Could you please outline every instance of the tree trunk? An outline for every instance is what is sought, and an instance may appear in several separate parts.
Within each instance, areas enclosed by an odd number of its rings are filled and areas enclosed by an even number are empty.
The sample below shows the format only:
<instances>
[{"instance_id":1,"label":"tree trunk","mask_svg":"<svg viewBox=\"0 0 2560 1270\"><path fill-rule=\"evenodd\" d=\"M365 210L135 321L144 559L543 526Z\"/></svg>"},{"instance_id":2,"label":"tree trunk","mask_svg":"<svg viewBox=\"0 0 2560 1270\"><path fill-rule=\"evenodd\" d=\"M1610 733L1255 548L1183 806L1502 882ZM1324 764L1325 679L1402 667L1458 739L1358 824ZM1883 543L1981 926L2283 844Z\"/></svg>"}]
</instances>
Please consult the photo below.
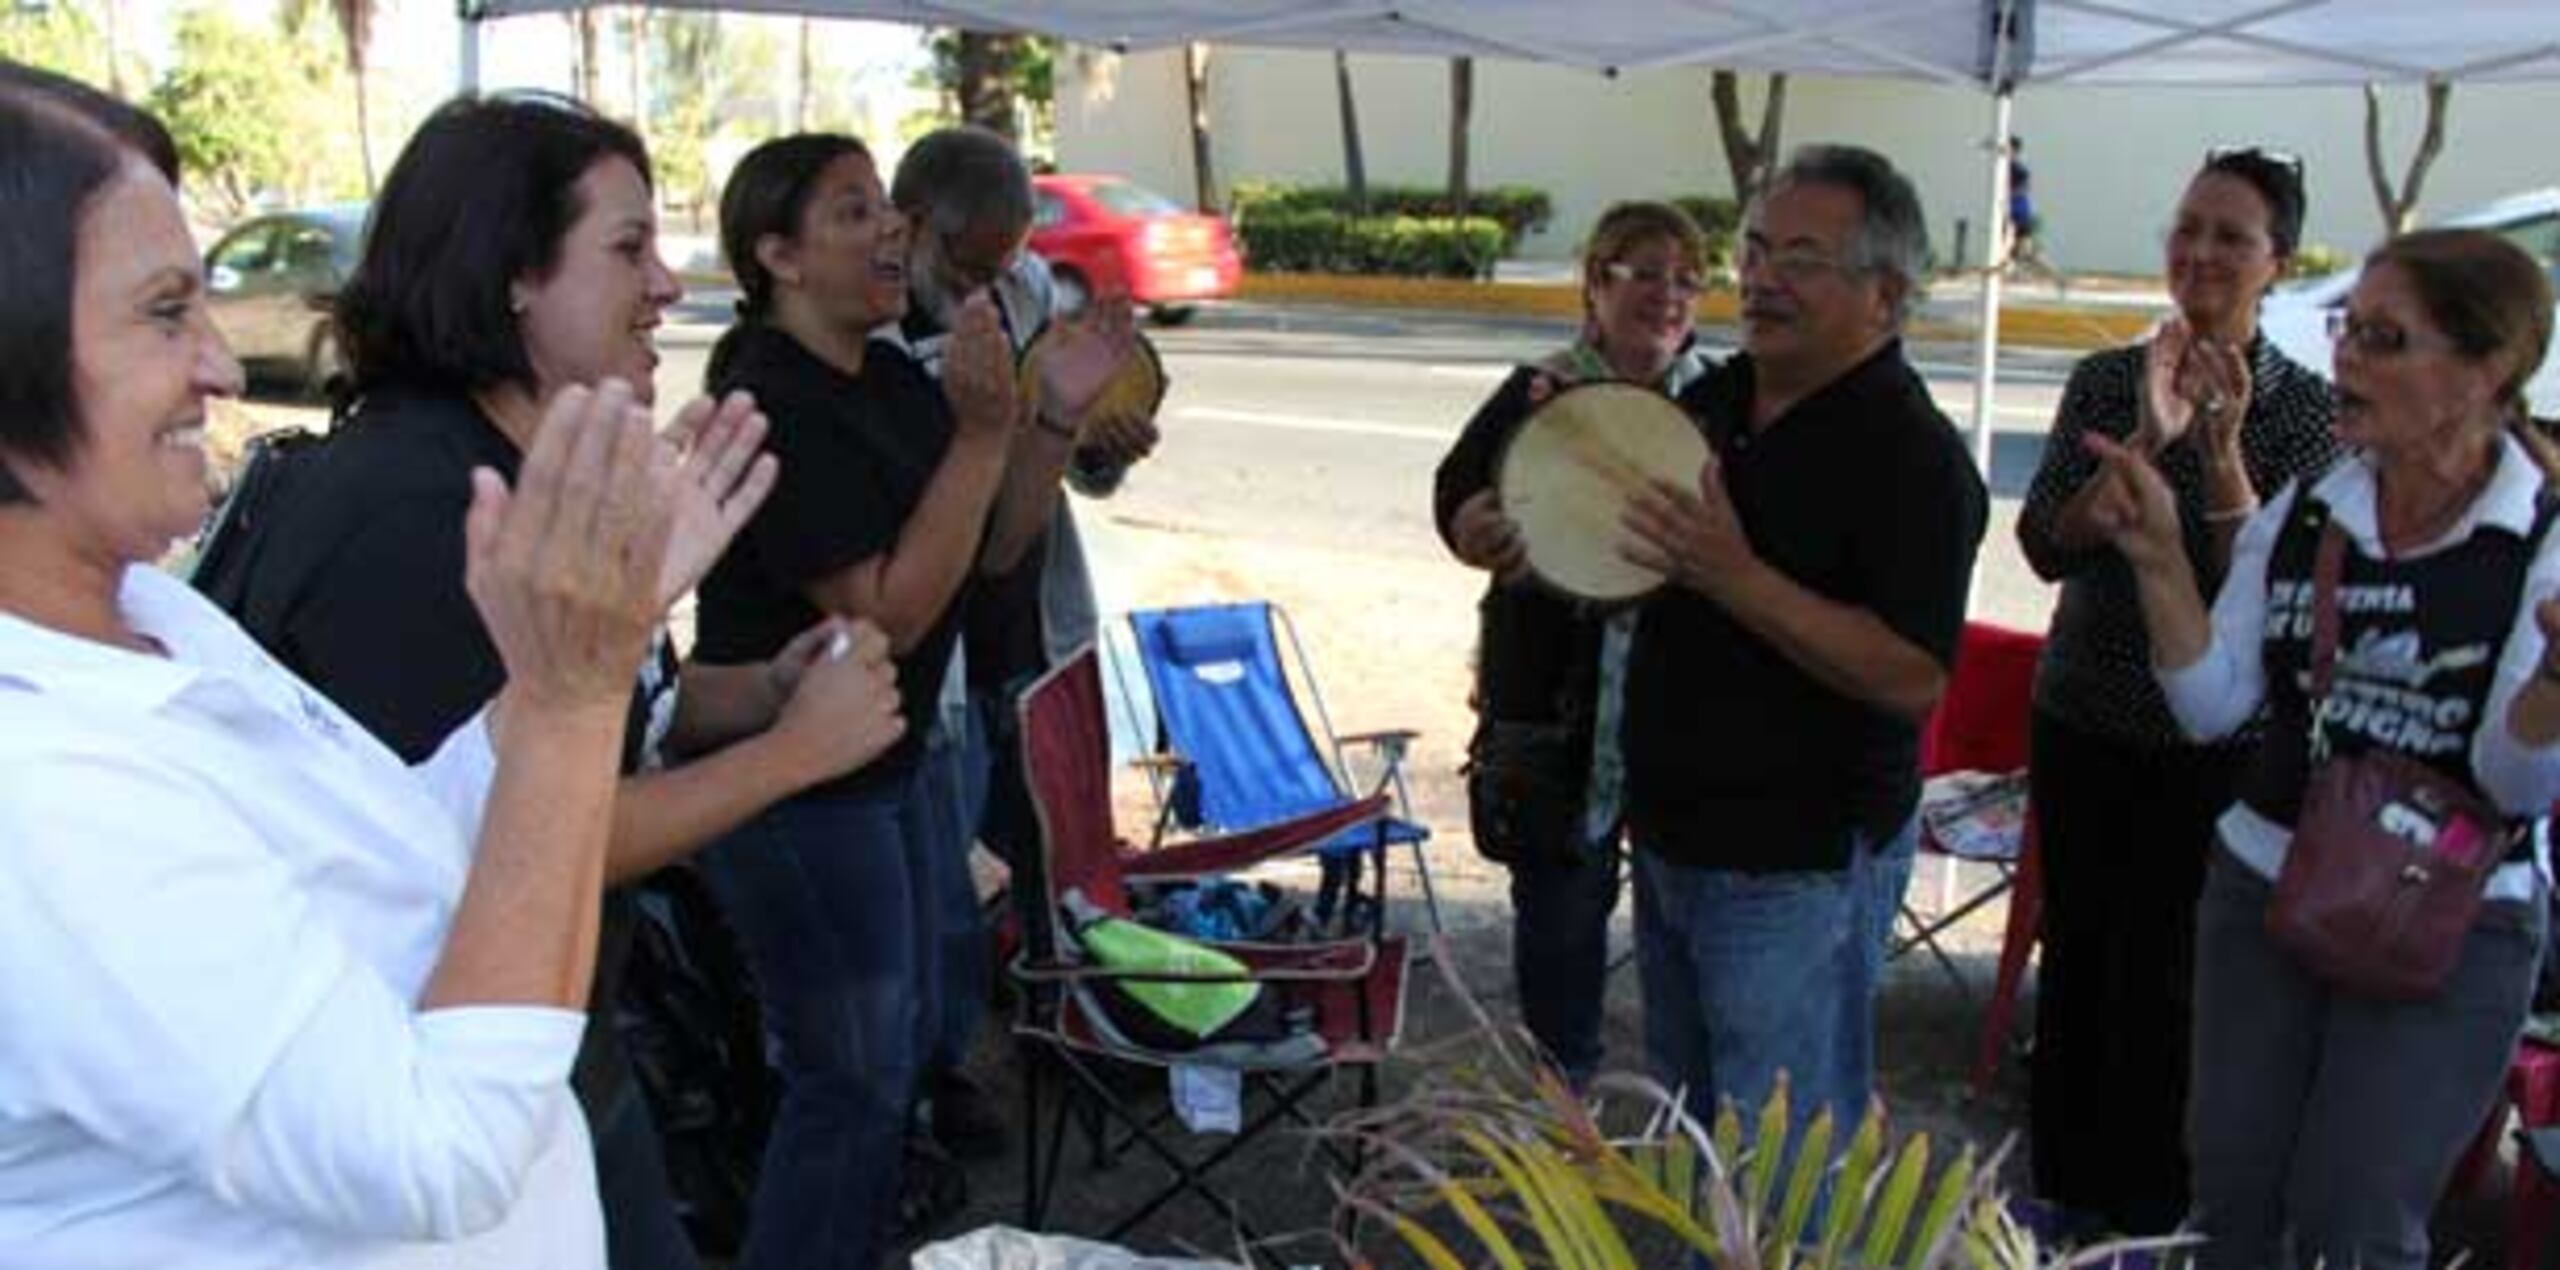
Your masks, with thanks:
<instances>
[{"instance_id":1,"label":"tree trunk","mask_svg":"<svg viewBox=\"0 0 2560 1270\"><path fill-rule=\"evenodd\" d=\"M1019 36L964 30L958 34L956 95L963 122L986 127L1012 140L1017 135L1013 85L1008 69L1016 57Z\"/></svg>"},{"instance_id":2,"label":"tree trunk","mask_svg":"<svg viewBox=\"0 0 2560 1270\"><path fill-rule=\"evenodd\" d=\"M648 54L648 31L649 11L644 3L631 8L627 19L629 90L631 118L634 128L646 133L649 115L649 104L645 80Z\"/></svg>"},{"instance_id":3,"label":"tree trunk","mask_svg":"<svg viewBox=\"0 0 2560 1270\"><path fill-rule=\"evenodd\" d=\"M352 70L360 162L365 191L369 200L376 190L376 175L370 136L369 97L364 66L359 62Z\"/></svg>"},{"instance_id":4,"label":"tree trunk","mask_svg":"<svg viewBox=\"0 0 2560 1270\"><path fill-rule=\"evenodd\" d=\"M2452 86L2450 81L2430 76L2425 85L2426 111L2421 139L2396 193L2385 169L2381 133L2382 106L2378 87L2369 81L2364 87L2365 117L2364 135L2367 171L2386 233L2398 235L2412 228L2426 177L2443 146L2445 114Z\"/></svg>"},{"instance_id":5,"label":"tree trunk","mask_svg":"<svg viewBox=\"0 0 2560 1270\"><path fill-rule=\"evenodd\" d=\"M1454 217L1466 216L1469 193L1471 124L1474 89L1473 61L1471 57L1456 57L1450 61L1450 98L1451 102L1448 171L1448 199Z\"/></svg>"},{"instance_id":6,"label":"tree trunk","mask_svg":"<svg viewBox=\"0 0 2560 1270\"><path fill-rule=\"evenodd\" d=\"M1736 202L1745 206L1755 197L1773 166L1780 146L1787 76L1783 72L1770 75L1757 131L1745 129L1737 74L1721 69L1712 72L1711 93L1719 134Z\"/></svg>"},{"instance_id":7,"label":"tree trunk","mask_svg":"<svg viewBox=\"0 0 2560 1270\"><path fill-rule=\"evenodd\" d=\"M592 106L597 103L599 70L598 63L599 43L598 20L591 3L581 3L572 14L577 39L576 80L576 97Z\"/></svg>"},{"instance_id":8,"label":"tree trunk","mask_svg":"<svg viewBox=\"0 0 2560 1270\"><path fill-rule=\"evenodd\" d=\"M103 32L106 48L107 71L109 92L120 98L127 96L123 72L123 55L119 19L120 0L102 0Z\"/></svg>"},{"instance_id":9,"label":"tree trunk","mask_svg":"<svg viewBox=\"0 0 2560 1270\"><path fill-rule=\"evenodd\" d=\"M798 21L797 44L796 94L794 112L794 131L806 132L810 125L814 71L812 41L813 19L804 16Z\"/></svg>"},{"instance_id":10,"label":"tree trunk","mask_svg":"<svg viewBox=\"0 0 2560 1270\"><path fill-rule=\"evenodd\" d=\"M1219 207L1212 165L1210 121L1208 103L1209 48L1205 43L1192 42L1185 45L1185 73L1189 110L1189 122L1195 183L1195 207L1203 213L1215 213Z\"/></svg>"},{"instance_id":11,"label":"tree trunk","mask_svg":"<svg viewBox=\"0 0 2560 1270\"><path fill-rule=\"evenodd\" d=\"M371 147L367 77L371 24L375 11L375 0L332 0L331 11L339 28L354 92L361 169L368 198L376 190L375 166Z\"/></svg>"},{"instance_id":12,"label":"tree trunk","mask_svg":"<svg viewBox=\"0 0 2560 1270\"><path fill-rule=\"evenodd\" d=\"M1343 145L1346 187L1354 215L1366 216L1370 209L1367 179L1352 79L1346 51L1337 48L1334 58L1337 82L1340 121Z\"/></svg>"}]
</instances>

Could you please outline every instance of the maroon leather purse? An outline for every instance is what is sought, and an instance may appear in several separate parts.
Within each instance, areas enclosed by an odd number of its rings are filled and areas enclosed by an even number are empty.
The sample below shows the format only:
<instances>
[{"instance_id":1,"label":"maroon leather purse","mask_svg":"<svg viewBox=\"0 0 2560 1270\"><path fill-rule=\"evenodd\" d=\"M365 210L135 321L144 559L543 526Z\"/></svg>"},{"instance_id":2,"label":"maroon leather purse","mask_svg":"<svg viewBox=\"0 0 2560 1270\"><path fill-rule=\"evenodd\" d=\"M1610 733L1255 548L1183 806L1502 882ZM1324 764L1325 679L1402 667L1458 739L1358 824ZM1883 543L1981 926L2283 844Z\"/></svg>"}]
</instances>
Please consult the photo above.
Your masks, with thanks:
<instances>
[{"instance_id":1,"label":"maroon leather purse","mask_svg":"<svg viewBox=\"0 0 2560 1270\"><path fill-rule=\"evenodd\" d=\"M2337 590L2346 544L2345 532L2333 522L2325 526L2314 563L2312 678L2310 712L2312 770L2265 920L2270 938L2302 964L2340 989L2381 1000L2419 1000L2435 994L2450 975L2481 905L2488 876L2502 861L2513 832L2506 818L2466 785L2400 752L2377 750L2331 758L2320 719L2331 687L2338 636Z\"/></svg>"}]
</instances>

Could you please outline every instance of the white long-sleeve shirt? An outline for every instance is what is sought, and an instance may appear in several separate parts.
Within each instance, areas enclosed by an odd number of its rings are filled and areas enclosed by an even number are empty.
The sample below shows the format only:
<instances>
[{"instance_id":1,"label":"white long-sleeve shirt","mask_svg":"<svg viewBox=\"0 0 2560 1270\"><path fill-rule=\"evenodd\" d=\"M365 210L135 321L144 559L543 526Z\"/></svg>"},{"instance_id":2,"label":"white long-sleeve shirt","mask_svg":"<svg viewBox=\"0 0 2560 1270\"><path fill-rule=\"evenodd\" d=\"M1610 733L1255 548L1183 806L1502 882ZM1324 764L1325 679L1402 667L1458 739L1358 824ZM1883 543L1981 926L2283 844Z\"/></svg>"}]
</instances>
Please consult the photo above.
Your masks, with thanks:
<instances>
[{"instance_id":1,"label":"white long-sleeve shirt","mask_svg":"<svg viewBox=\"0 0 2560 1270\"><path fill-rule=\"evenodd\" d=\"M114 1267L603 1267L601 1227L585 1127L565 1085L584 1018L575 1011L534 1007L418 1008L461 895L495 758L476 718L415 772L264 653L215 608L165 573L129 568L120 595L126 621L166 649L166 658L137 654L0 615L0 1264L62 1270Z\"/></svg>"},{"instance_id":2,"label":"white long-sleeve shirt","mask_svg":"<svg viewBox=\"0 0 2560 1270\"><path fill-rule=\"evenodd\" d=\"M2172 713L2190 738L2209 741L2233 734L2256 713L2265 696L2264 634L2269 606L2268 568L2271 551L2302 487L2290 484L2243 526L2234 542L2230 569L2211 612L2211 639L2203 654L2187 666L2158 668L2156 674ZM2560 531L2545 536L2528 571L2516 616L2500 651L2486 710L2473 735L2469 761L2482 793L2503 811L2518 816L2540 816L2560 797L2560 747L2529 748L2514 736L2507 720L2515 698L2534 675L2544 645L2533 614L2536 604L2560 591ZM2520 537L2530 533L2543 474L2517 441L2506 437L2489 484L2452 527L2408 556L2425 556L2464 542L2481 527L2499 527ZM2371 559L2383 556L2371 459L2360 454L2338 464L2312 487L2357 551ZM2270 879L2280 870L2292 831L2236 801L2217 822L2222 839L2236 857ZM2536 864L2520 863L2497 869L2486 892L2492 898L2531 899Z\"/></svg>"}]
</instances>

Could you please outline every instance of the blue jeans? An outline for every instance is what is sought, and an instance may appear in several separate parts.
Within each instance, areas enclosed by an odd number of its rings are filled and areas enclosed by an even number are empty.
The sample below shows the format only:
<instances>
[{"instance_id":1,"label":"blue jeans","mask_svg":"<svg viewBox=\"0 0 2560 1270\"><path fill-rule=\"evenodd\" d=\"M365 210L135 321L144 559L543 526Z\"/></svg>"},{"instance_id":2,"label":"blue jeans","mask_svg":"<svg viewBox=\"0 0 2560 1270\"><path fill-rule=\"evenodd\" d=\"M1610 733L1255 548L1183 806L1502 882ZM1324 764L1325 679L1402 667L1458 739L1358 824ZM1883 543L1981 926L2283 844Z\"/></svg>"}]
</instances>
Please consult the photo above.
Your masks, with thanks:
<instances>
[{"instance_id":1,"label":"blue jeans","mask_svg":"<svg viewBox=\"0 0 2560 1270\"><path fill-rule=\"evenodd\" d=\"M1533 860L1511 865L1512 951L1514 975L1524 1024L1560 1070L1578 1088L1597 1074L1603 1054L1602 1026L1605 1014L1609 923L1617 903L1621 870L1614 832L1573 861Z\"/></svg>"},{"instance_id":2,"label":"blue jeans","mask_svg":"<svg viewBox=\"0 0 2560 1270\"><path fill-rule=\"evenodd\" d=\"M857 793L805 795L774 806L703 853L700 865L740 936L761 994L769 1056L780 1077L783 1095L762 1164L739 1270L869 1270L885 1256L894 1234L906 1127L935 1018L935 923L929 888L934 874L934 815L917 773Z\"/></svg>"},{"instance_id":3,"label":"blue jeans","mask_svg":"<svg viewBox=\"0 0 2560 1270\"><path fill-rule=\"evenodd\" d=\"M599 1199L604 1213L609 1265L618 1270L701 1270L701 1264L677 1213L657 1131L637 1077L627 1077L592 1127Z\"/></svg>"},{"instance_id":4,"label":"blue jeans","mask_svg":"<svg viewBox=\"0 0 2560 1270\"><path fill-rule=\"evenodd\" d=\"M1685 1089L1689 1111L1707 1125L1719 1099L1730 1097L1749 1119L1770 1094L1780 1070L1789 1073L1791 1120L1801 1127L1825 1104L1844 1122L1862 1114L1871 1092L1874 1065L1873 1006L1891 924L1909 876L1916 842L1916 817L1881 842L1856 834L1847 868L1829 872L1751 873L1694 868L1670 863L1640 840L1636 860L1636 933L1648 1059L1664 1083Z\"/></svg>"},{"instance_id":5,"label":"blue jeans","mask_svg":"<svg viewBox=\"0 0 2560 1270\"><path fill-rule=\"evenodd\" d=\"M988 751L975 710L950 715L930 736L919 769L920 793L930 812L933 873L930 888L938 933L932 978L938 989L939 1013L932 1025L928 1070L955 1070L965 1061L987 1001L992 961L991 935L984 920L969 863L988 789Z\"/></svg>"}]
</instances>

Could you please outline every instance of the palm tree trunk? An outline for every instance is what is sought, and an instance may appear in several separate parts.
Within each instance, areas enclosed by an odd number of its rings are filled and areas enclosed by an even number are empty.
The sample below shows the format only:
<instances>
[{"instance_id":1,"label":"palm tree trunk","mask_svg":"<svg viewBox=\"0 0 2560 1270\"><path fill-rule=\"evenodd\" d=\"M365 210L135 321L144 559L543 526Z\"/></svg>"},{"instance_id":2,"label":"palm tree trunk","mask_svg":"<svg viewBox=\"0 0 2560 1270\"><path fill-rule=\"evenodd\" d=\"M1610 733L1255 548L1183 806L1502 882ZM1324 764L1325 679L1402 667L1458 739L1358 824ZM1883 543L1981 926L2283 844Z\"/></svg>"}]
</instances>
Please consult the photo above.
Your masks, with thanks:
<instances>
[{"instance_id":1,"label":"palm tree trunk","mask_svg":"<svg viewBox=\"0 0 2560 1270\"><path fill-rule=\"evenodd\" d=\"M645 76L648 52L648 10L645 4L633 6L627 21L630 112L633 126L645 134L649 115L649 105L646 93Z\"/></svg>"},{"instance_id":2,"label":"palm tree trunk","mask_svg":"<svg viewBox=\"0 0 2560 1270\"><path fill-rule=\"evenodd\" d=\"M1344 156L1346 186L1354 214L1364 216L1369 213L1369 194L1352 80L1346 51L1338 49L1334 52Z\"/></svg>"},{"instance_id":3,"label":"palm tree trunk","mask_svg":"<svg viewBox=\"0 0 2560 1270\"><path fill-rule=\"evenodd\" d=\"M364 66L360 62L352 68L353 74L358 146L365 192L369 200L376 189L376 174L370 134L369 97Z\"/></svg>"},{"instance_id":4,"label":"palm tree trunk","mask_svg":"<svg viewBox=\"0 0 2560 1270\"><path fill-rule=\"evenodd\" d=\"M1448 199L1453 217L1466 216L1469 193L1472 106L1474 93L1473 61L1471 57L1456 57L1450 61L1450 99L1451 103L1448 157Z\"/></svg>"},{"instance_id":5,"label":"palm tree trunk","mask_svg":"<svg viewBox=\"0 0 2560 1270\"><path fill-rule=\"evenodd\" d=\"M600 69L598 65L599 43L598 20L591 4L581 2L574 12L573 21L577 37L578 55L576 66L576 96L591 106L597 101Z\"/></svg>"},{"instance_id":6,"label":"palm tree trunk","mask_svg":"<svg viewBox=\"0 0 2560 1270\"><path fill-rule=\"evenodd\" d=\"M794 121L794 131L807 131L810 125L813 80L812 19L803 15L798 21Z\"/></svg>"},{"instance_id":7,"label":"palm tree trunk","mask_svg":"<svg viewBox=\"0 0 2560 1270\"><path fill-rule=\"evenodd\" d=\"M1195 207L1203 213L1214 213L1219 208L1212 166L1210 121L1208 107L1209 48L1205 43L1192 42L1185 45L1185 72L1195 185Z\"/></svg>"}]
</instances>

